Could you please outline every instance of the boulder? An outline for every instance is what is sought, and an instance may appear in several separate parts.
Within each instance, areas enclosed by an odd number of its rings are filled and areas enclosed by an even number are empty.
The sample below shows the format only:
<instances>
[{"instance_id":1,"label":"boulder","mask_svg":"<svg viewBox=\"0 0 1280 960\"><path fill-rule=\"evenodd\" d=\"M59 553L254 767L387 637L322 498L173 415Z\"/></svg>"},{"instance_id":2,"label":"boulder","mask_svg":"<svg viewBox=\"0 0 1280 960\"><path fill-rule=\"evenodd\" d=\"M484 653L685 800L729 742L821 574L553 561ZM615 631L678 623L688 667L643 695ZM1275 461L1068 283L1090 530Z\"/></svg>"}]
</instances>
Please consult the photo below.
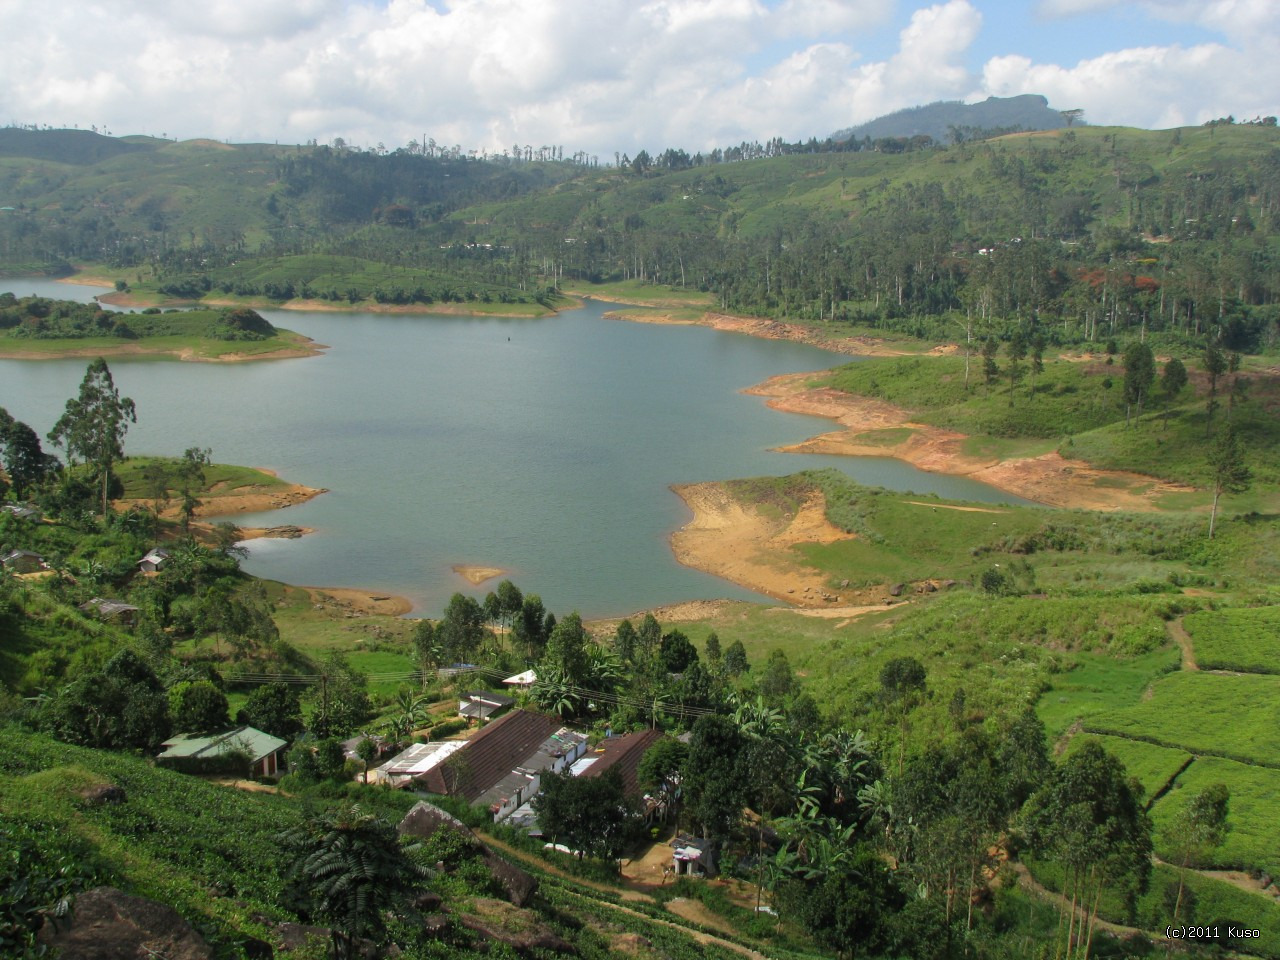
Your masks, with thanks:
<instances>
[{"instance_id":1,"label":"boulder","mask_svg":"<svg viewBox=\"0 0 1280 960\"><path fill-rule=\"evenodd\" d=\"M528 903L536 890L537 882L532 875L498 856L467 826L443 809L425 801L419 801L404 817L397 828L400 834L428 839L440 830L449 830L463 837L480 852L486 866L503 888L509 901L517 907L522 907Z\"/></svg>"},{"instance_id":2,"label":"boulder","mask_svg":"<svg viewBox=\"0 0 1280 960\"><path fill-rule=\"evenodd\" d=\"M56 924L46 923L37 934L37 941L64 960L138 960L161 956L169 960L212 960L214 952L204 939L172 908L164 904L126 894L114 887L98 887L81 894L76 898L70 920Z\"/></svg>"},{"instance_id":3,"label":"boulder","mask_svg":"<svg viewBox=\"0 0 1280 960\"><path fill-rule=\"evenodd\" d=\"M898 583L890 586L889 595L892 597L899 597L902 595L905 585L902 583Z\"/></svg>"},{"instance_id":4,"label":"boulder","mask_svg":"<svg viewBox=\"0 0 1280 960\"><path fill-rule=\"evenodd\" d=\"M570 953L575 952L570 944L538 920L536 915L498 900L476 898L466 913L457 915L460 924L490 940L507 945L519 951L542 950Z\"/></svg>"},{"instance_id":5,"label":"boulder","mask_svg":"<svg viewBox=\"0 0 1280 960\"><path fill-rule=\"evenodd\" d=\"M79 793L87 806L96 806L106 804L118 804L127 801L127 795L124 789L115 784L107 783L85 788Z\"/></svg>"}]
</instances>

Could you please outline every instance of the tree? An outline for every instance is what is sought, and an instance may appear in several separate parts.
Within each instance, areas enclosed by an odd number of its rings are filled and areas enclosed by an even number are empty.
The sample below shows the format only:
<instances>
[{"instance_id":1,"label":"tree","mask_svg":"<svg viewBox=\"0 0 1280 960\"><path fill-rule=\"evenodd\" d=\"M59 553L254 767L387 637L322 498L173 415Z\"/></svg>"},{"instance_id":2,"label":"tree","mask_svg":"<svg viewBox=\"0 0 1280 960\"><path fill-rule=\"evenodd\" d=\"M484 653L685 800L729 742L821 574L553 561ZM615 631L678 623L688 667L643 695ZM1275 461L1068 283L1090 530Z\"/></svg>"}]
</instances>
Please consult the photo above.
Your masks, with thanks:
<instances>
[{"instance_id":1,"label":"tree","mask_svg":"<svg viewBox=\"0 0 1280 960\"><path fill-rule=\"evenodd\" d=\"M570 847L580 858L584 855L603 860L616 860L634 836L638 815L635 804L626 796L619 770L612 768L597 777L575 776L566 769L541 775L541 792L531 802L543 834Z\"/></svg>"},{"instance_id":2,"label":"tree","mask_svg":"<svg viewBox=\"0 0 1280 960\"><path fill-rule=\"evenodd\" d=\"M524 598L520 590L510 580L503 580L498 586L496 594L499 608L505 626L512 626L516 617L520 614L523 607Z\"/></svg>"},{"instance_id":3,"label":"tree","mask_svg":"<svg viewBox=\"0 0 1280 960\"><path fill-rule=\"evenodd\" d=\"M664 669L669 673L682 673L692 664L698 661L698 654L696 648L685 634L678 630L673 630L664 635L660 642L659 657Z\"/></svg>"},{"instance_id":4,"label":"tree","mask_svg":"<svg viewBox=\"0 0 1280 960\"><path fill-rule=\"evenodd\" d=\"M168 701L155 674L133 650L125 649L113 656L99 672L84 674L59 692L48 705L42 717L42 724L64 742L102 748L152 750L171 734Z\"/></svg>"},{"instance_id":5,"label":"tree","mask_svg":"<svg viewBox=\"0 0 1280 960\"><path fill-rule=\"evenodd\" d=\"M702 828L705 836L715 845L727 839L733 827L737 824L746 801L749 772L747 768L747 741L735 723L729 718L717 715L706 715L698 719L693 726L688 753L681 775L684 794L689 814Z\"/></svg>"},{"instance_id":6,"label":"tree","mask_svg":"<svg viewBox=\"0 0 1280 960\"><path fill-rule=\"evenodd\" d=\"M180 499L180 512L184 533L189 533L190 521L199 502L193 490L205 482L204 468L211 463L211 449L191 447L186 450L173 471L174 478L178 484Z\"/></svg>"},{"instance_id":7,"label":"tree","mask_svg":"<svg viewBox=\"0 0 1280 960\"><path fill-rule=\"evenodd\" d=\"M547 613L539 596L531 593L523 598L520 611L514 620L512 637L513 645L522 648L525 656L530 661L537 660L546 644L547 633L545 628Z\"/></svg>"},{"instance_id":8,"label":"tree","mask_svg":"<svg viewBox=\"0 0 1280 960\"><path fill-rule=\"evenodd\" d=\"M1228 359L1219 346L1213 341L1209 341L1206 345L1202 360L1203 367L1209 378L1209 398L1207 402L1206 436L1210 436L1212 432L1212 420L1218 406L1217 395L1217 387L1219 378L1228 371Z\"/></svg>"},{"instance_id":9,"label":"tree","mask_svg":"<svg viewBox=\"0 0 1280 960\"><path fill-rule=\"evenodd\" d=\"M434 673L443 662L444 654L435 626L428 620L423 619L414 627L411 638L422 679L422 683L425 689L428 676Z\"/></svg>"},{"instance_id":10,"label":"tree","mask_svg":"<svg viewBox=\"0 0 1280 960\"><path fill-rule=\"evenodd\" d=\"M1009 406L1013 407L1015 388L1016 384L1023 374L1023 367L1022 362L1025 358L1027 353L1027 341L1020 331L1013 334L1006 347L1006 352L1008 359L1007 371L1010 383L1009 398Z\"/></svg>"},{"instance_id":11,"label":"tree","mask_svg":"<svg viewBox=\"0 0 1280 960\"><path fill-rule=\"evenodd\" d=\"M646 659L655 655L662 636L661 626L651 613L646 613L638 630L638 644L641 656Z\"/></svg>"},{"instance_id":12,"label":"tree","mask_svg":"<svg viewBox=\"0 0 1280 960\"><path fill-rule=\"evenodd\" d=\"M364 766L363 775L363 781L367 786L368 782L368 772L369 764L378 757L379 750L376 742L372 738L365 737L358 742L356 749L357 756L362 760Z\"/></svg>"},{"instance_id":13,"label":"tree","mask_svg":"<svg viewBox=\"0 0 1280 960\"><path fill-rule=\"evenodd\" d=\"M179 682L169 690L169 703L174 729L186 733L205 733L223 730L230 726L229 707L225 694L209 680Z\"/></svg>"},{"instance_id":14,"label":"tree","mask_svg":"<svg viewBox=\"0 0 1280 960\"><path fill-rule=\"evenodd\" d=\"M632 663L635 657L638 641L638 634L629 619L623 619L615 630L614 648L619 658L625 663Z\"/></svg>"},{"instance_id":15,"label":"tree","mask_svg":"<svg viewBox=\"0 0 1280 960\"><path fill-rule=\"evenodd\" d=\"M723 670L725 675L729 677L737 677L749 671L750 667L743 645L740 640L735 640L726 648L723 658Z\"/></svg>"},{"instance_id":16,"label":"tree","mask_svg":"<svg viewBox=\"0 0 1280 960\"><path fill-rule=\"evenodd\" d=\"M427 873L406 857L394 827L354 805L346 810L314 817L280 837L289 865L285 898L313 919L331 926L331 956L343 960L358 956L358 941L364 937L381 945L387 935L383 912L404 907Z\"/></svg>"},{"instance_id":17,"label":"tree","mask_svg":"<svg viewBox=\"0 0 1280 960\"><path fill-rule=\"evenodd\" d=\"M82 381L78 397L67 401L66 409L49 434L49 441L66 449L69 460L77 458L96 469L101 483L101 507L104 517L108 510L108 494L113 465L123 457L123 441L129 425L136 422L135 405L131 399L120 397L106 362L100 357L90 364Z\"/></svg>"},{"instance_id":18,"label":"tree","mask_svg":"<svg viewBox=\"0 0 1280 960\"><path fill-rule=\"evenodd\" d=\"M1030 341L1030 361L1029 394L1034 400L1035 392L1035 377L1043 372L1044 367L1043 356L1046 343L1044 336L1037 333Z\"/></svg>"},{"instance_id":19,"label":"tree","mask_svg":"<svg viewBox=\"0 0 1280 960\"><path fill-rule=\"evenodd\" d=\"M1043 787L1032 796L1023 811L1022 825L1032 854L1061 862L1066 874L1064 892L1070 899L1066 937L1068 952L1084 936L1083 956L1087 958L1102 892L1107 886L1124 893L1130 912L1135 908L1138 895L1146 889L1152 867L1151 822L1145 810L1141 785L1127 777L1123 765L1092 739L1054 768ZM1083 931L1076 928L1078 906L1084 911Z\"/></svg>"},{"instance_id":20,"label":"tree","mask_svg":"<svg viewBox=\"0 0 1280 960\"><path fill-rule=\"evenodd\" d=\"M1172 923L1177 924L1182 903L1186 870L1191 863L1200 861L1212 850L1222 845L1230 828L1228 821L1229 791L1225 784L1217 783L1206 788L1192 798L1175 816L1167 829L1168 845L1177 852L1181 867L1172 918Z\"/></svg>"},{"instance_id":21,"label":"tree","mask_svg":"<svg viewBox=\"0 0 1280 960\"><path fill-rule=\"evenodd\" d=\"M900 657L889 660L882 669L880 675L881 690L880 695L888 711L897 715L900 736L899 769L901 774L905 753L905 741L907 726L907 716L923 695L926 684L926 672L924 666L913 657Z\"/></svg>"},{"instance_id":22,"label":"tree","mask_svg":"<svg viewBox=\"0 0 1280 960\"><path fill-rule=\"evenodd\" d=\"M304 728L301 705L300 689L297 685L281 682L273 682L257 687L251 691L236 717L238 723L249 725L273 736L289 741L297 737Z\"/></svg>"},{"instance_id":23,"label":"tree","mask_svg":"<svg viewBox=\"0 0 1280 960\"><path fill-rule=\"evenodd\" d=\"M461 593L454 593L435 629L447 663L469 663L480 648L485 636L485 615L481 606L476 600Z\"/></svg>"},{"instance_id":24,"label":"tree","mask_svg":"<svg viewBox=\"0 0 1280 960\"><path fill-rule=\"evenodd\" d=\"M1155 360L1150 347L1143 342L1132 342L1126 348L1123 356L1124 380L1123 392L1126 405L1126 429L1130 423L1130 409L1136 405L1137 411L1136 416L1140 418L1145 400L1155 379Z\"/></svg>"},{"instance_id":25,"label":"tree","mask_svg":"<svg viewBox=\"0 0 1280 960\"><path fill-rule=\"evenodd\" d=\"M1174 357L1165 364L1161 379L1161 391L1164 402L1164 423L1167 430L1170 405L1180 394L1188 382L1188 376L1186 368L1181 360Z\"/></svg>"},{"instance_id":26,"label":"tree","mask_svg":"<svg viewBox=\"0 0 1280 960\"><path fill-rule=\"evenodd\" d=\"M999 345L995 337L988 337L982 344L981 352L983 359L983 372L986 392L989 396L991 386L999 375L1000 371L996 358L998 353Z\"/></svg>"},{"instance_id":27,"label":"tree","mask_svg":"<svg viewBox=\"0 0 1280 960\"><path fill-rule=\"evenodd\" d=\"M670 816L675 810L680 793L681 771L688 755L688 747L678 739L667 736L655 743L643 756L637 769L637 781L642 788L661 799L661 805L665 816Z\"/></svg>"},{"instance_id":28,"label":"tree","mask_svg":"<svg viewBox=\"0 0 1280 960\"><path fill-rule=\"evenodd\" d=\"M783 650L773 649L759 678L760 693L769 704L777 704L795 691L796 685L794 673Z\"/></svg>"},{"instance_id":29,"label":"tree","mask_svg":"<svg viewBox=\"0 0 1280 960\"><path fill-rule=\"evenodd\" d=\"M367 681L364 675L352 669L340 652L333 652L320 664L320 683L313 691L315 708L309 728L320 737L345 736L366 722L372 716L373 708L366 690Z\"/></svg>"},{"instance_id":30,"label":"tree","mask_svg":"<svg viewBox=\"0 0 1280 960\"><path fill-rule=\"evenodd\" d=\"M1235 494L1243 493L1251 487L1252 472L1244 461L1243 451L1231 423L1227 424L1210 451L1209 460L1214 492L1208 538L1213 540L1220 496L1225 492Z\"/></svg>"},{"instance_id":31,"label":"tree","mask_svg":"<svg viewBox=\"0 0 1280 960\"><path fill-rule=\"evenodd\" d=\"M24 423L13 419L4 409L0 407L0 445L4 452L4 465L15 496L20 500L26 499L29 492L57 470L59 465L57 459L42 450L39 438L33 429Z\"/></svg>"}]
</instances>

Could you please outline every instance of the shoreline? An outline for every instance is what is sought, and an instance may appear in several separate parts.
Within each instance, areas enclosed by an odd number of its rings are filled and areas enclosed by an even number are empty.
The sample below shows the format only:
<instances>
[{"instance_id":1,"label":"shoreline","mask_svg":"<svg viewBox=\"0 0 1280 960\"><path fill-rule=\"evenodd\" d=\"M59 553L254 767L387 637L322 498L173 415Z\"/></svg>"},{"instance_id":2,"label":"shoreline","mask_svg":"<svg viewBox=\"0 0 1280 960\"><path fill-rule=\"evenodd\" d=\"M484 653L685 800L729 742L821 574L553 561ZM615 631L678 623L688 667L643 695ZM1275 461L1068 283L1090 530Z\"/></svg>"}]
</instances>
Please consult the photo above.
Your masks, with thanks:
<instances>
[{"instance_id":1,"label":"shoreline","mask_svg":"<svg viewBox=\"0 0 1280 960\"><path fill-rule=\"evenodd\" d=\"M605 319L670 326L703 326L723 332L734 333L765 339L795 342L847 356L872 356L885 357L931 355L949 355L959 350L956 344L942 344L926 350L912 350L894 345L897 341L867 336L851 336L833 339L824 336L818 328L766 318L747 317L708 311L697 318L682 318L662 313L635 314L624 310L610 310L603 315ZM651 304L653 309L680 308L668 302ZM594 297L609 302L621 302L604 297Z\"/></svg>"},{"instance_id":2,"label":"shoreline","mask_svg":"<svg viewBox=\"0 0 1280 960\"><path fill-rule=\"evenodd\" d=\"M822 371L776 376L742 392L764 398L771 409L836 420L840 429L775 449L779 452L896 458L925 471L967 477L1022 498L1050 506L1071 509L1150 512L1158 509L1154 501L1165 494L1193 492L1193 488L1145 475L1096 468L1084 461L1064 459L1056 450L1036 456L1001 459L968 455L961 449L968 435L916 422L910 412L877 399L857 396L825 387L810 387L809 381L822 375ZM911 434L894 444L869 443L858 438L869 431L904 428Z\"/></svg>"},{"instance_id":3,"label":"shoreline","mask_svg":"<svg viewBox=\"0 0 1280 960\"><path fill-rule=\"evenodd\" d=\"M80 357L104 357L161 358L187 362L212 363L233 363L302 358L321 355L328 347L298 333L295 346L285 346L268 352L253 354L233 352L215 356L200 355L193 347L158 348L146 346L144 342L131 341L117 345L89 347L77 347L61 350L12 350L0 345L0 359L40 361Z\"/></svg>"},{"instance_id":4,"label":"shoreline","mask_svg":"<svg viewBox=\"0 0 1280 960\"><path fill-rule=\"evenodd\" d=\"M356 304L337 305L333 301L296 298L282 303L260 298L225 299L221 298L195 300L165 299L156 301L127 292L113 292L94 298L101 304L139 309L150 307L166 309L233 307L245 307L257 310L277 310L326 313L366 313L416 315L455 315L459 316L536 319L557 315L561 309L573 309L577 304L560 308L544 308L548 312L490 311L478 311L457 303L409 304L383 304L364 300ZM78 283L77 278L65 282Z\"/></svg>"}]
</instances>

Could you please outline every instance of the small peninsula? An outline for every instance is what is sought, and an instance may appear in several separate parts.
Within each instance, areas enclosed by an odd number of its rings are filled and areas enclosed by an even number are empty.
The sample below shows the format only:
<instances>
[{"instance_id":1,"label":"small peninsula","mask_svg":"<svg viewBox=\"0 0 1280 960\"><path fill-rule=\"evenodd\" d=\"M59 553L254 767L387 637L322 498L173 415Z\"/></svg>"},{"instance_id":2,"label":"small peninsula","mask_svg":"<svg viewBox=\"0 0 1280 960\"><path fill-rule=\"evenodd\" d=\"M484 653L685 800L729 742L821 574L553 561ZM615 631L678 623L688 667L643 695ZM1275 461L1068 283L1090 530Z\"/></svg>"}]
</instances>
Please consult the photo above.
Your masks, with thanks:
<instances>
[{"instance_id":1,"label":"small peninsula","mask_svg":"<svg viewBox=\"0 0 1280 960\"><path fill-rule=\"evenodd\" d=\"M137 314L105 310L96 303L85 304L42 297L15 297L11 292L0 294L0 358L38 360L71 357L151 357L189 361L226 362L304 357L318 354L324 348L301 334L273 326L254 310L245 307L184 310L149 308Z\"/></svg>"}]
</instances>

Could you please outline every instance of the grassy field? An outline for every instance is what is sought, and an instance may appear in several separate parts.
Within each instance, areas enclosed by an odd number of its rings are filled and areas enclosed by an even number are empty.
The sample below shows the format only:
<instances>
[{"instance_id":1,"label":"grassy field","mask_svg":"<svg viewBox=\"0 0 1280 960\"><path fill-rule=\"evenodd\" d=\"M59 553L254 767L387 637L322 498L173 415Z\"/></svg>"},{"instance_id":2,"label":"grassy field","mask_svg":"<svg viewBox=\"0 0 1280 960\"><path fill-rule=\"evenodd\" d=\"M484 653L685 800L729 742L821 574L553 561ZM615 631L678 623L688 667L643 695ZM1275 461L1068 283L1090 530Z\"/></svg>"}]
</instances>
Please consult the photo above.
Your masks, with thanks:
<instances>
[{"instance_id":1,"label":"grassy field","mask_svg":"<svg viewBox=\"0 0 1280 960\"><path fill-rule=\"evenodd\" d=\"M1178 667L1180 655L1171 645L1143 656L1120 660L1103 654L1081 655L1076 658L1074 667L1051 677L1037 704L1037 711L1052 738L1061 736L1078 721L1087 720L1099 714L1137 703L1145 691L1157 680Z\"/></svg>"},{"instance_id":2,"label":"grassy field","mask_svg":"<svg viewBox=\"0 0 1280 960\"><path fill-rule=\"evenodd\" d=\"M1156 829L1157 853L1167 860L1176 857L1163 833L1191 797L1215 783L1224 783L1230 791L1229 816L1230 830L1223 845L1210 853L1206 861L1198 866L1265 872L1280 877L1280 833L1276 829L1276 800L1280 795L1280 771L1213 757L1202 757L1194 761L1177 779L1172 790L1152 807L1152 816Z\"/></svg>"},{"instance_id":3,"label":"grassy field","mask_svg":"<svg viewBox=\"0 0 1280 960\"><path fill-rule=\"evenodd\" d=\"M915 412L922 422L967 433L964 453L983 457L1035 456L1055 448L1065 457L1082 459L1102 469L1138 472L1204 488L1210 479L1206 453L1206 386L1198 377L1173 401L1166 421L1161 399L1152 399L1142 417L1126 427L1122 367L1099 359L1087 362L1046 359L1044 372L1035 377L1034 394L1026 377L1011 389L1006 376L987 387L981 376L979 359L971 361L969 388L965 387L963 357L875 358L844 366L816 382L858 395L878 398ZM1280 408L1280 378L1261 370L1252 374L1247 398L1232 411L1231 421L1245 448L1255 481L1253 491L1223 500L1228 509L1243 511L1274 508L1279 501L1274 488L1280 481L1280 434L1274 428L1275 409ZM1173 498L1163 505L1170 509L1201 508L1208 502L1202 494ZM1221 412L1216 417L1219 430L1226 414ZM1196 360L1188 361L1194 373Z\"/></svg>"},{"instance_id":4,"label":"grassy field","mask_svg":"<svg viewBox=\"0 0 1280 960\"><path fill-rule=\"evenodd\" d=\"M1148 803L1164 789L1194 758L1185 751L1153 745L1145 742L1107 736L1098 736L1090 734L1073 737L1065 752L1072 754L1090 740L1097 740L1111 754L1123 763L1128 773L1142 784Z\"/></svg>"},{"instance_id":5,"label":"grassy field","mask_svg":"<svg viewBox=\"0 0 1280 960\"><path fill-rule=\"evenodd\" d=\"M274 488L284 488L290 485L273 474L255 468L225 464L211 464L203 467L204 480L193 487L193 493L203 499L233 496L247 488L268 492ZM181 458L130 456L115 467L115 472L124 487L124 497L131 499L149 499L152 494L143 475L145 469L151 463L160 462L171 471L180 464Z\"/></svg>"},{"instance_id":6,"label":"grassy field","mask_svg":"<svg viewBox=\"0 0 1280 960\"><path fill-rule=\"evenodd\" d=\"M1177 672L1152 684L1151 695L1128 707L1103 712L1085 720L1086 731L1144 740L1161 745L1184 748L1198 755L1225 757L1280 769L1280 678L1244 675L1234 676L1196 672Z\"/></svg>"},{"instance_id":7,"label":"grassy field","mask_svg":"<svg viewBox=\"0 0 1280 960\"><path fill-rule=\"evenodd\" d=\"M1195 613L1183 619L1184 627L1192 638L1196 659L1201 669L1218 669L1251 673L1280 674L1280 607L1271 606L1256 608L1232 608Z\"/></svg>"},{"instance_id":8,"label":"grassy field","mask_svg":"<svg viewBox=\"0 0 1280 960\"><path fill-rule=\"evenodd\" d=\"M227 341L208 338L193 334L183 334L147 337L140 340L129 340L111 336L51 340L17 338L0 335L0 356L18 359L52 354L74 356L101 356L128 355L132 357L152 357L158 360L187 359L205 359L214 360L231 356L248 358L265 357L277 352L309 349L310 339L301 334L277 327L277 335L261 341Z\"/></svg>"}]
</instances>

